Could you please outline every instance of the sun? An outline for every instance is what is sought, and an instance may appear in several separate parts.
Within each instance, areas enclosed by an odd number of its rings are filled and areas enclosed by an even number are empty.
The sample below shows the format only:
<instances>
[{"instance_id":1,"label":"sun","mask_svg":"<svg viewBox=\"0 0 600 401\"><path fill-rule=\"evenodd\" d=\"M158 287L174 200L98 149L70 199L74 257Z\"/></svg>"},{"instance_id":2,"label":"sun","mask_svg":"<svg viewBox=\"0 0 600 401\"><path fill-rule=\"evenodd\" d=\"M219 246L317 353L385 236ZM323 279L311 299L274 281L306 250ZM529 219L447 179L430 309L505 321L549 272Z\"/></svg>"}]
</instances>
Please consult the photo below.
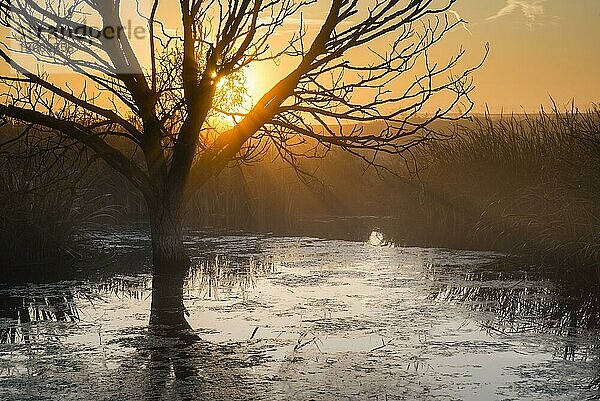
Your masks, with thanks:
<instances>
[{"instance_id":1,"label":"sun","mask_svg":"<svg viewBox=\"0 0 600 401\"><path fill-rule=\"evenodd\" d=\"M212 124L224 128L229 128L235 124L245 113L249 112L256 103L262 94L260 93L261 89L260 80L255 70L251 67L247 67L235 73L221 78L214 74L213 78L218 80L216 84L216 91L214 105L215 112L211 120Z\"/></svg>"}]
</instances>

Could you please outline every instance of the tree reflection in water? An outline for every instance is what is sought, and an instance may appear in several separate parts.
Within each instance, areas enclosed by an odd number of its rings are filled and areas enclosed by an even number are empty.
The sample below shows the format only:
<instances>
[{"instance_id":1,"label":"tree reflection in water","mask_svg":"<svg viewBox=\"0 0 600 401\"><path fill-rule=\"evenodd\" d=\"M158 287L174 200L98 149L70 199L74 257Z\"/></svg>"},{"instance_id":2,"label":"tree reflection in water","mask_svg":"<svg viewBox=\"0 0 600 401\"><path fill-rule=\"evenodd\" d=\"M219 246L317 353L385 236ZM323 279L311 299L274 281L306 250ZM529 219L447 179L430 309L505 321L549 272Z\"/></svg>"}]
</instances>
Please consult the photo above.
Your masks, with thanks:
<instances>
[{"instance_id":1,"label":"tree reflection in water","mask_svg":"<svg viewBox=\"0 0 600 401\"><path fill-rule=\"evenodd\" d=\"M248 354L242 345L223 346L201 341L192 340L186 331L180 333L172 332L167 336L157 336L149 333L140 343L131 360L139 362L140 369L136 372L141 376L138 382L143 383L144 399L153 400L252 399L256 399L259 393L267 390L258 386L256 378L249 380L246 368L258 363L263 356L259 354ZM132 372L124 372L130 376Z\"/></svg>"},{"instance_id":2,"label":"tree reflection in water","mask_svg":"<svg viewBox=\"0 0 600 401\"><path fill-rule=\"evenodd\" d=\"M150 325L148 330L139 331L135 329L110 341L111 349L120 349L119 354L117 371L101 381L97 390L103 396L110 398L110 394L127 399L166 400L217 399L247 399L257 398L257 392L263 391L260 380L248 379L248 368L261 363L264 356L261 351L249 351L244 344L231 343L224 345L202 341L188 330ZM71 324L76 325L80 320L79 306L101 303L105 303L109 297L135 301L146 300L152 293L152 277L146 274L134 276L131 272L91 284L74 281L70 289L66 283L45 284L36 290L36 294L28 294L28 286L17 290L0 289L0 340L2 344L23 345L28 346L49 344L46 340L63 338L70 332L65 328ZM251 262L245 268L223 261L213 260L207 263L201 263L190 272L185 291L195 290L207 297L235 290L244 291L254 284L262 264ZM64 354L51 357L69 362L64 371L66 382L71 366L86 366L89 362L85 359L86 349L72 348L65 344L59 348ZM44 356L34 351L23 351L29 353L34 366L43 361ZM82 386L79 390L84 394L90 390ZM64 324L53 328L53 323ZM93 367L89 373L94 374Z\"/></svg>"}]
</instances>

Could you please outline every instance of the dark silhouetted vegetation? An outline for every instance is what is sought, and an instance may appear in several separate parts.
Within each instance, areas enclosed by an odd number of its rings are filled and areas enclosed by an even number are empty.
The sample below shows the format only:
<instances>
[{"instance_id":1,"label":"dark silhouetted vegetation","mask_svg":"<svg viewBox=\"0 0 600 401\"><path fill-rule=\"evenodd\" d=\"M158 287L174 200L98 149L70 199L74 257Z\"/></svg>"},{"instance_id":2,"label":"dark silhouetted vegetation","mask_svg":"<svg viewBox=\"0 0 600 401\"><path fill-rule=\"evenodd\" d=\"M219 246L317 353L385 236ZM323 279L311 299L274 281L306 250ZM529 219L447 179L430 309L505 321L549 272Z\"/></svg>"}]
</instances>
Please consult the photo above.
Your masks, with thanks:
<instances>
[{"instance_id":1,"label":"dark silhouetted vegetation","mask_svg":"<svg viewBox=\"0 0 600 401\"><path fill-rule=\"evenodd\" d=\"M306 170L315 172L321 182L314 181L307 187L299 183L294 170L281 163L268 163L229 170L212 183L208 192L200 192L188 210L188 224L225 226L293 234L322 235L366 240L371 229L380 229L400 244L500 250L526 254L555 263L583 264L597 269L600 253L600 206L598 202L600 191L600 110L594 109L584 112L573 109L562 113L555 109L551 112L542 111L536 115L482 116L445 130L449 133L445 140L427 142L415 150L407 163L394 166L397 176L385 171L364 170L364 166L343 154L335 153L327 162L315 161L305 163Z\"/></svg>"},{"instance_id":2,"label":"dark silhouetted vegetation","mask_svg":"<svg viewBox=\"0 0 600 401\"><path fill-rule=\"evenodd\" d=\"M102 196L93 190L95 185L95 174L87 170L90 165L84 152L78 147L61 139L56 140L41 132L16 138L9 136L11 129L5 128L0 139L4 145L0 154L0 244L0 265L11 268L14 275L14 267L29 268L40 266L47 270L50 265L57 266L82 257L80 229L91 227L113 214L114 208L103 204Z\"/></svg>"},{"instance_id":3,"label":"dark silhouetted vegetation","mask_svg":"<svg viewBox=\"0 0 600 401\"><path fill-rule=\"evenodd\" d=\"M368 167L349 155L333 151L327 160L308 160L301 166L316 177L301 181L295 168L280 160L267 159L258 163L230 167L201 187L190 186L192 195L185 208L185 223L189 228L214 227L221 229L239 229L290 235L305 235L366 240L373 229L378 229L399 245L410 245L499 250L531 255L537 260L576 266L585 265L597 269L600 251L599 204L600 185L597 180L600 167L600 111L541 112L537 115L483 116L455 125L442 127L447 134L446 139L424 143L412 152L412 158L389 166L396 174ZM90 164L83 174L68 173L74 160L81 164L85 158L74 147L59 156L51 152L41 152L33 157L4 153L2 159L2 214L3 258L8 263L37 263L76 255L76 230L117 211L124 223L146 220L146 206L143 198L127 180L102 164ZM40 167L54 163L49 170Z\"/></svg>"},{"instance_id":4,"label":"dark silhouetted vegetation","mask_svg":"<svg viewBox=\"0 0 600 401\"><path fill-rule=\"evenodd\" d=\"M600 171L600 110L559 112L555 109L549 113L542 111L536 115L518 116L485 117L476 120L473 126L459 127L453 140L434 143L423 149L417 158L424 161L421 176L426 188L464 212L462 216L471 216L465 238L490 248L524 252L556 262L570 262L589 265L598 268L600 259L600 183L598 179Z\"/></svg>"}]
</instances>

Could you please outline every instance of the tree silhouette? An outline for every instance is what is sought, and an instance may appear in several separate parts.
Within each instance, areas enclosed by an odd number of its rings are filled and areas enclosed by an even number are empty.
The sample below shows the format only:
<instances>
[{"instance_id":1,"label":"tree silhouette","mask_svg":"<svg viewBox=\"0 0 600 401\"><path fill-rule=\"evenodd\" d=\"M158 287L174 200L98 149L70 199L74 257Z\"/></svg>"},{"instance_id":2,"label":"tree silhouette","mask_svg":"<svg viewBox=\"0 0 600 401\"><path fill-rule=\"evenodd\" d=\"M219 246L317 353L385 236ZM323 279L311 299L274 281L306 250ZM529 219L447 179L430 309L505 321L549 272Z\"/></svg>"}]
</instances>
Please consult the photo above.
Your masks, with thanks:
<instances>
[{"instance_id":1,"label":"tree silhouette","mask_svg":"<svg viewBox=\"0 0 600 401\"><path fill-rule=\"evenodd\" d=\"M435 134L431 126L434 121L459 119L471 110L472 68L461 68L462 49L442 64L431 62L429 52L451 30L464 22L448 11L456 0L360 0L232 0L179 0L177 10L167 10L181 18L176 32L166 27L164 1L152 0L145 15L138 3L138 13L147 21L146 62L125 33L121 0L0 0L0 22L10 33L0 48L0 55L17 73L0 77L6 89L0 102L0 114L8 121L42 128L84 144L95 155L131 181L146 199L151 228L155 282L151 321L172 325L185 324L181 285L188 263L182 240L182 206L191 182L196 189L232 162L259 157L269 147L274 147L282 158L296 166L302 157L323 157L333 147L348 151L374 165L382 154L398 154ZM270 60L294 67L247 110L228 108L219 92L219 82L244 74L249 65ZM75 75L65 84L59 84L39 66L59 65ZM327 6L316 30L304 22L304 11ZM230 128L217 133L212 124L218 116L233 121ZM428 104L437 101L444 105L431 114L423 114ZM30 68L20 59L25 54L34 56L37 64Z\"/></svg>"}]
</instances>

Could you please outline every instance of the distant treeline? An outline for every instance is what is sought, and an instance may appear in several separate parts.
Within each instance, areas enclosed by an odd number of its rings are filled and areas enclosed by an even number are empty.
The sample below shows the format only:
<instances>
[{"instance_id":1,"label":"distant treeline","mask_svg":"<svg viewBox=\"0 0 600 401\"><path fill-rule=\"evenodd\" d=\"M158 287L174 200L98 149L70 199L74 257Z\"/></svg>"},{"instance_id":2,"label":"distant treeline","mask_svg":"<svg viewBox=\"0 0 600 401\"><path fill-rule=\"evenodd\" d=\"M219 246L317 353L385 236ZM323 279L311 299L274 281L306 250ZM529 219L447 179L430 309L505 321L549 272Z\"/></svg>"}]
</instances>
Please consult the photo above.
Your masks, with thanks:
<instances>
[{"instance_id":1,"label":"distant treeline","mask_svg":"<svg viewBox=\"0 0 600 401\"><path fill-rule=\"evenodd\" d=\"M256 164L231 167L203 187L192 189L192 197L186 208L186 224L193 228L209 226L230 230L239 229L290 235L307 235L366 240L371 230L378 229L398 244L512 251L597 268L600 257L600 174L600 109L586 111L541 112L536 115L480 116L470 121L443 126L442 140L429 141L416 148L402 160L380 160L390 170L376 169L341 151L333 152L324 160L305 160L301 166L304 171L313 173L314 177L299 177L295 169L270 154ZM77 229L95 222L113 224L145 219L145 206L142 197L124 178L72 145L63 154L43 151L44 144L37 142L37 151L16 157L14 149L24 149L17 141L7 147L13 151L0 150L0 195L3 207L0 211L0 240L5 244L4 238L21 238L12 242L9 260L34 261L37 256L20 257L19 243L44 240L63 253L75 252L54 245L73 237ZM15 133L5 127L0 139L4 142ZM53 181L42 191L32 189ZM18 237L13 234L19 225L23 227Z\"/></svg>"}]
</instances>

